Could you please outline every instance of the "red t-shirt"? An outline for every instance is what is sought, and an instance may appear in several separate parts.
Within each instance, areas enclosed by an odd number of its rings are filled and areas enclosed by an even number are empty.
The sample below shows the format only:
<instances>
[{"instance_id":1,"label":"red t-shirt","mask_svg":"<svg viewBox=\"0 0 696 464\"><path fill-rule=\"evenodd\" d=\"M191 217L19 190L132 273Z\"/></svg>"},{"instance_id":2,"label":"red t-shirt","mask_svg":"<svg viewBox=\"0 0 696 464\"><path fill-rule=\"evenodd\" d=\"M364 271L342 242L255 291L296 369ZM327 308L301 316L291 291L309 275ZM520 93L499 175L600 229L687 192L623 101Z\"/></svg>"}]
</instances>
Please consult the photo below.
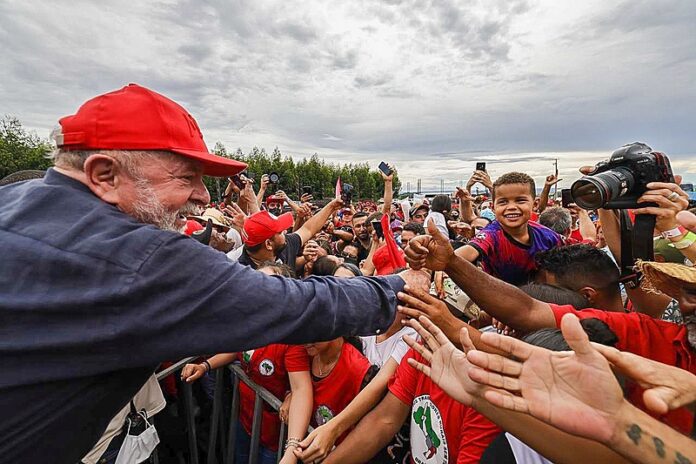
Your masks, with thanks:
<instances>
[{"instance_id":1,"label":"red t-shirt","mask_svg":"<svg viewBox=\"0 0 696 464\"><path fill-rule=\"evenodd\" d=\"M412 358L424 363L421 356L412 349L407 352L389 383L389 391L402 402L410 407L410 438L412 462L419 464L478 463L484 451L501 430L474 409L456 401L450 397L426 376L408 364L407 359Z\"/></svg>"},{"instance_id":2,"label":"red t-shirt","mask_svg":"<svg viewBox=\"0 0 696 464\"><path fill-rule=\"evenodd\" d=\"M685 326L653 318L644 314L635 312L631 313L609 312L596 309L575 310L572 306L560 306L551 304L558 328L564 314L573 313L580 319L595 318L605 322L616 335L619 340L616 348L622 351L627 351L646 358L683 369L696 375L696 353L690 348L687 338L687 330ZM664 415L651 414L645 407L643 400L643 389L633 382L626 382L626 396L631 403L665 423L685 434L690 434L693 426L693 415L685 408L681 408L671 411Z\"/></svg>"},{"instance_id":3,"label":"red t-shirt","mask_svg":"<svg viewBox=\"0 0 696 464\"><path fill-rule=\"evenodd\" d=\"M288 373L290 372L309 371L309 358L303 346L295 346L280 344L273 344L262 348L241 353L241 365L252 380L269 391L273 395L282 400L290 387ZM279 413L271 408L264 402L261 431L261 445L274 451L278 449L280 426ZM247 433L251 434L252 427L255 395L254 391L245 384L240 381L240 420Z\"/></svg>"},{"instance_id":4,"label":"red t-shirt","mask_svg":"<svg viewBox=\"0 0 696 464\"><path fill-rule=\"evenodd\" d=\"M313 391L314 395L313 414L311 424L315 428L324 424L337 415L355 398L360 391L363 380L371 366L369 361L350 343L344 342L338 362L327 376L319 380L313 379ZM348 435L348 430L336 442L336 446Z\"/></svg>"},{"instance_id":5,"label":"red t-shirt","mask_svg":"<svg viewBox=\"0 0 696 464\"><path fill-rule=\"evenodd\" d=\"M579 228L572 230L570 236L568 237L580 243L584 243L586 241L585 240L581 233Z\"/></svg>"}]
</instances>

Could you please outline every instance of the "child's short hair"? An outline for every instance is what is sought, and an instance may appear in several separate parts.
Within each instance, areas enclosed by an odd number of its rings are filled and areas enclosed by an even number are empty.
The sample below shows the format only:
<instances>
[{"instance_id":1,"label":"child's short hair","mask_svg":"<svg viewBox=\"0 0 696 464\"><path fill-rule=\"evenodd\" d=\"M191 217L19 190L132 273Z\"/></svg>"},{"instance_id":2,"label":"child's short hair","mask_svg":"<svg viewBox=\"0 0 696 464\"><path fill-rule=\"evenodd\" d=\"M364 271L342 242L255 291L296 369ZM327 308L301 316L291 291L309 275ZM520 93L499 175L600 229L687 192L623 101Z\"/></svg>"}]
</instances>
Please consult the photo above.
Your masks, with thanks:
<instances>
[{"instance_id":1,"label":"child's short hair","mask_svg":"<svg viewBox=\"0 0 696 464\"><path fill-rule=\"evenodd\" d=\"M495 199L495 192L496 188L503 185L518 184L528 184L532 198L536 198L536 190L535 183L532 177L524 173L518 172L510 172L504 174L497 178L493 185L493 190L491 193Z\"/></svg>"}]
</instances>

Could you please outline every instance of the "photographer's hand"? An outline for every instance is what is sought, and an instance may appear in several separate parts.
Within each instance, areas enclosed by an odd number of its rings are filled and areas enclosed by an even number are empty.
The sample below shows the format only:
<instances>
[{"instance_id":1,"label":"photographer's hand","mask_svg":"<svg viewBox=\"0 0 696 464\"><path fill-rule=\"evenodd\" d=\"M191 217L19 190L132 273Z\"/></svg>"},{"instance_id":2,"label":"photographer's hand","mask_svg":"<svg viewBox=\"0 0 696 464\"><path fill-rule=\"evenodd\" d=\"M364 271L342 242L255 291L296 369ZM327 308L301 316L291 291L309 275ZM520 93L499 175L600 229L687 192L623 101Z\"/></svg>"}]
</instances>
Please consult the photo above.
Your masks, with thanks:
<instances>
[{"instance_id":1,"label":"photographer's hand","mask_svg":"<svg viewBox=\"0 0 696 464\"><path fill-rule=\"evenodd\" d=\"M679 225L676 216L679 212L688 209L689 197L676 183L670 183L652 182L647 185L648 189L639 199L639 203L654 203L658 206L653 206L635 209L635 214L651 214L656 216L656 228L661 232L665 232L674 229Z\"/></svg>"}]
</instances>

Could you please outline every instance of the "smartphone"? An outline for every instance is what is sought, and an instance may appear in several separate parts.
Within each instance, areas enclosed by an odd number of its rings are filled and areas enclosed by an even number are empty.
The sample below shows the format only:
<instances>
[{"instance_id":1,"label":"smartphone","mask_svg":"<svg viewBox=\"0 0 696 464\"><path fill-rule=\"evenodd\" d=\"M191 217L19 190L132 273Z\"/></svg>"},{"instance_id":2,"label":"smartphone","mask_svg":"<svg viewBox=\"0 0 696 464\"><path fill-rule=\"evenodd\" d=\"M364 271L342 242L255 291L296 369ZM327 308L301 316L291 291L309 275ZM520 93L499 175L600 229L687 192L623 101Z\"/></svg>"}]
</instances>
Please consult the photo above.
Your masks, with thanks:
<instances>
[{"instance_id":1,"label":"smartphone","mask_svg":"<svg viewBox=\"0 0 696 464\"><path fill-rule=\"evenodd\" d=\"M242 174L238 174L229 178L230 181L234 183L237 188L241 190L244 189L245 185L244 182L241 177Z\"/></svg>"},{"instance_id":2,"label":"smartphone","mask_svg":"<svg viewBox=\"0 0 696 464\"><path fill-rule=\"evenodd\" d=\"M486 171L486 163L484 162L477 162L476 165L476 171Z\"/></svg>"},{"instance_id":3,"label":"smartphone","mask_svg":"<svg viewBox=\"0 0 696 464\"><path fill-rule=\"evenodd\" d=\"M391 175L393 172L391 168L383 161L379 164L378 168L387 176Z\"/></svg>"},{"instance_id":4,"label":"smartphone","mask_svg":"<svg viewBox=\"0 0 696 464\"><path fill-rule=\"evenodd\" d=\"M561 191L562 207L564 208L568 208L568 207L573 201L571 193L571 189L562 189Z\"/></svg>"},{"instance_id":5,"label":"smartphone","mask_svg":"<svg viewBox=\"0 0 696 464\"><path fill-rule=\"evenodd\" d=\"M353 191L353 186L349 184L343 184L341 196L341 200L343 201L345 207L350 205L352 201Z\"/></svg>"},{"instance_id":6,"label":"smartphone","mask_svg":"<svg viewBox=\"0 0 696 464\"><path fill-rule=\"evenodd\" d=\"M302 189L302 194L305 195L312 195L312 186L303 186Z\"/></svg>"},{"instance_id":7,"label":"smartphone","mask_svg":"<svg viewBox=\"0 0 696 464\"><path fill-rule=\"evenodd\" d=\"M378 238L383 239L384 237L384 232L383 230L381 221L377 220L371 222L372 227L375 231Z\"/></svg>"}]
</instances>

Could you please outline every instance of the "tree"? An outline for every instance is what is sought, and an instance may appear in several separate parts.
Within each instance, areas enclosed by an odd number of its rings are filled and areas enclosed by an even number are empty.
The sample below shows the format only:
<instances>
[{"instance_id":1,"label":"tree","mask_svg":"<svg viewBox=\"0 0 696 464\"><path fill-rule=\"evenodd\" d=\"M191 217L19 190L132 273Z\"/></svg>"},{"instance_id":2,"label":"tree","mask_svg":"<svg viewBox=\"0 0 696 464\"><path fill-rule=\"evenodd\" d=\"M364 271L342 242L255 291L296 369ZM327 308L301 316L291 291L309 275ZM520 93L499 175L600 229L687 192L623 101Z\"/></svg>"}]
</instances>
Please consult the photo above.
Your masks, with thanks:
<instances>
[{"instance_id":1,"label":"tree","mask_svg":"<svg viewBox=\"0 0 696 464\"><path fill-rule=\"evenodd\" d=\"M34 133L26 131L17 118L7 115L0 119L0 179L14 172L25 170L45 170L52 166L52 161L45 156L51 151L52 147L48 140L42 139Z\"/></svg>"}]
</instances>

